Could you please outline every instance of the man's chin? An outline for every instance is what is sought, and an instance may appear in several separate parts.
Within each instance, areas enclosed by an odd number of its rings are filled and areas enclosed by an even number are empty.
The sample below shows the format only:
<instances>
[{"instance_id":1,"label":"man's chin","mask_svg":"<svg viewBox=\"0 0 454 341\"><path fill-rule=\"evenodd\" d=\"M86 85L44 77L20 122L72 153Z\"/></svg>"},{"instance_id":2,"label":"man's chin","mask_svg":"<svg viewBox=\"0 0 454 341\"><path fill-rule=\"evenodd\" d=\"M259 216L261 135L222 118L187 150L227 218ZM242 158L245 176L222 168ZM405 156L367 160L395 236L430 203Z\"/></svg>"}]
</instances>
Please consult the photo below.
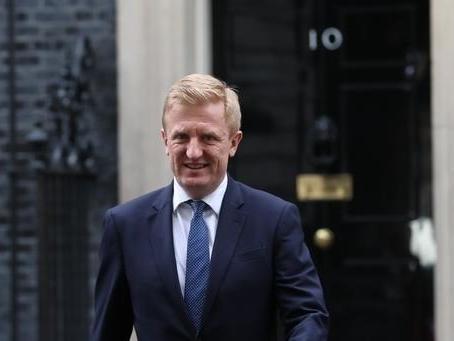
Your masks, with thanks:
<instances>
[{"instance_id":1,"label":"man's chin","mask_svg":"<svg viewBox=\"0 0 454 341\"><path fill-rule=\"evenodd\" d=\"M179 179L179 183L183 188L190 196L194 198L197 197L202 197L208 194L212 191L211 186L211 185L206 179L190 177L190 178L186 177Z\"/></svg>"}]
</instances>

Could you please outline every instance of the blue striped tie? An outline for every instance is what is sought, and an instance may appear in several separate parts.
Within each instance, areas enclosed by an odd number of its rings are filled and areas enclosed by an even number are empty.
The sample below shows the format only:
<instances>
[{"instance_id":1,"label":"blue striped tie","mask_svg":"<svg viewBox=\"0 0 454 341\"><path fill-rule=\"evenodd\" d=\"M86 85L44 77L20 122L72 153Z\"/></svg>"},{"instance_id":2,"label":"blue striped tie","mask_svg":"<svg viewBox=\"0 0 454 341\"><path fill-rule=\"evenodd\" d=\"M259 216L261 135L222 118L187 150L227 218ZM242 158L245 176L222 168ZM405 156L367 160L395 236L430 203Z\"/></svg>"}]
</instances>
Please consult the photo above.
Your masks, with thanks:
<instances>
[{"instance_id":1,"label":"blue striped tie","mask_svg":"<svg viewBox=\"0 0 454 341\"><path fill-rule=\"evenodd\" d=\"M189 201L194 213L191 221L187 247L187 254L184 299L187 309L197 331L200 331L207 287L209 274L209 243L208 228L206 223L203 218L203 211L208 207L206 203L202 201Z\"/></svg>"}]
</instances>

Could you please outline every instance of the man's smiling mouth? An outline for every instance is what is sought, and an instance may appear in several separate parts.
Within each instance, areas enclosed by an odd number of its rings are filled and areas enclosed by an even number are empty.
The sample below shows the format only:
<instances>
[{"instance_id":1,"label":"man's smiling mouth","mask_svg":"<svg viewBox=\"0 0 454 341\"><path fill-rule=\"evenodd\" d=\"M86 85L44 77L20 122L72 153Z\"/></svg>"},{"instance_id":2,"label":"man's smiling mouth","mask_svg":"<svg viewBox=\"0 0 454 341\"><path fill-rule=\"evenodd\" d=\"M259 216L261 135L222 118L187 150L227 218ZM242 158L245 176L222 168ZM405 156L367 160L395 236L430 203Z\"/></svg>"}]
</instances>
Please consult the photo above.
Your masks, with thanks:
<instances>
[{"instance_id":1,"label":"man's smiling mouth","mask_svg":"<svg viewBox=\"0 0 454 341\"><path fill-rule=\"evenodd\" d=\"M186 167L190 169L195 170L201 169L207 166L207 164L185 164Z\"/></svg>"}]
</instances>

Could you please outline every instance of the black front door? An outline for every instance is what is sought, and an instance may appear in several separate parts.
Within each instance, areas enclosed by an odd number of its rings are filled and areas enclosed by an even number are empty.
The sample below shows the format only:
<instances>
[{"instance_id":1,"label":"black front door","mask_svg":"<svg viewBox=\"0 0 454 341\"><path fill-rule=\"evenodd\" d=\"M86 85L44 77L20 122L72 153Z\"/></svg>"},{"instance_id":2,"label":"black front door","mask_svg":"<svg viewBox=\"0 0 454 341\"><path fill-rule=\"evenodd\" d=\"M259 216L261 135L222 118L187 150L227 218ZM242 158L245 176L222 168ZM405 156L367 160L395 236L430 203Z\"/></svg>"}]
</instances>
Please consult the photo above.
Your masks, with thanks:
<instances>
[{"instance_id":1,"label":"black front door","mask_svg":"<svg viewBox=\"0 0 454 341\"><path fill-rule=\"evenodd\" d=\"M383 0L291 1L217 0L212 2L213 16L214 72L217 76L238 87L242 106L244 139L230 172L240 180L299 204L308 242L321 275L332 320L330 340L424 341L432 339L431 263L426 261L423 268L418 257L410 252L411 232L410 225L431 221L430 149L428 0Z\"/></svg>"}]
</instances>

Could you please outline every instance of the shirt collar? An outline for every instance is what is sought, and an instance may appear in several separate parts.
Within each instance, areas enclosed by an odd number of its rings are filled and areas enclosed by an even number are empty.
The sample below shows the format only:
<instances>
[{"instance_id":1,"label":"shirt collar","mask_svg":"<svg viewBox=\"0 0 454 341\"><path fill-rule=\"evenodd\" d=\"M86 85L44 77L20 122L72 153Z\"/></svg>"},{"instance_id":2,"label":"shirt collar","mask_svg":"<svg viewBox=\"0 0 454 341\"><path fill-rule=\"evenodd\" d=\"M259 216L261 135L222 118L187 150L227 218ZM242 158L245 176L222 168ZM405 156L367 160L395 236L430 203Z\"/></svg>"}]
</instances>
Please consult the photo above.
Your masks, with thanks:
<instances>
[{"instance_id":1,"label":"shirt collar","mask_svg":"<svg viewBox=\"0 0 454 341\"><path fill-rule=\"evenodd\" d=\"M219 216L223 198L226 191L228 179L227 174L225 174L224 178L218 187L212 192L206 196L201 199L207 204L208 204L213 211ZM174 177L173 186L173 212L179 207L179 205L187 201L192 199L184 190L176 180Z\"/></svg>"}]
</instances>

